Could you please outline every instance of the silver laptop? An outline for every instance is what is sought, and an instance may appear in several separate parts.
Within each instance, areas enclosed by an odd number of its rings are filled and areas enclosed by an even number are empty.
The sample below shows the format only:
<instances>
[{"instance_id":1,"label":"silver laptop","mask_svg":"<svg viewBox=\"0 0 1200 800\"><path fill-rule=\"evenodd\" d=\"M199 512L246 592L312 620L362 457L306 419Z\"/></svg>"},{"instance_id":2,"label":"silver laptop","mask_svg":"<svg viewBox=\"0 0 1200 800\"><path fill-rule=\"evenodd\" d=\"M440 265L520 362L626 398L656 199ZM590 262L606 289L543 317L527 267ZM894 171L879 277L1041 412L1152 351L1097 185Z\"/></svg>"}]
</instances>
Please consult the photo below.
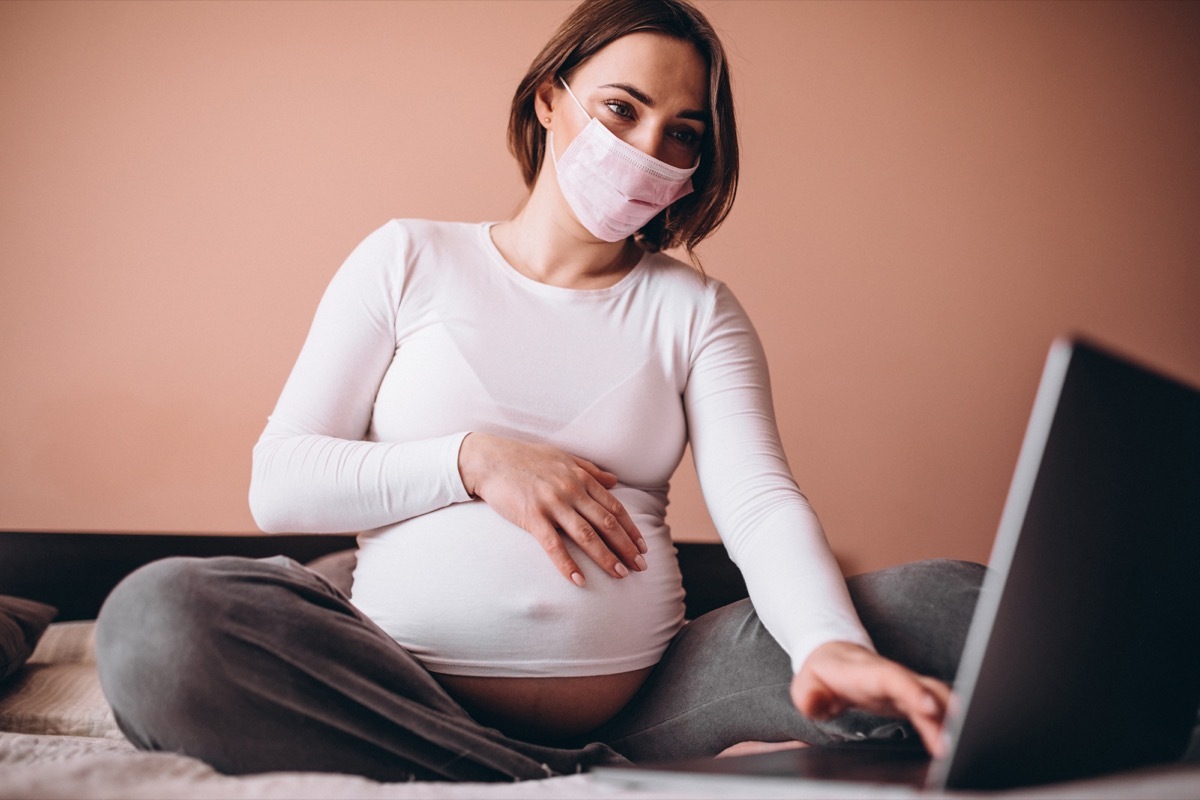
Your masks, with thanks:
<instances>
[{"instance_id":1,"label":"silver laptop","mask_svg":"<svg viewBox=\"0 0 1200 800\"><path fill-rule=\"evenodd\" d=\"M796 779L905 784L934 789L991 789L1035 785L1096 775L1180 758L1188 746L1200 706L1200 391L1077 337L1055 341L1045 366L954 687L956 705L947 719L948 755L932 761L920 748L866 744L803 748L746 756L593 770L601 779L648 787L795 786Z\"/></svg>"}]
</instances>

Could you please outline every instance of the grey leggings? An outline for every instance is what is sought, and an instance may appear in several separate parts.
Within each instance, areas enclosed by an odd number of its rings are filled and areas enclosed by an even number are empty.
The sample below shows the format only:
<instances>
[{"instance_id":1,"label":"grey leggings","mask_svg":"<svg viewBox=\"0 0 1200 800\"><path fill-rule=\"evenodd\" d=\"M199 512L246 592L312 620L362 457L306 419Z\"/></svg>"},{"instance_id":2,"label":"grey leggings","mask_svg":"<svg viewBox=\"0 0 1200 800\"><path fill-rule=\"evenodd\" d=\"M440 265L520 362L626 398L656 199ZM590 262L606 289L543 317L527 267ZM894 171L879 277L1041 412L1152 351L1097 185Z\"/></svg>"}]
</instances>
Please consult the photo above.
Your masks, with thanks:
<instances>
[{"instance_id":1,"label":"grey leggings","mask_svg":"<svg viewBox=\"0 0 1200 800\"><path fill-rule=\"evenodd\" d=\"M738 741L803 741L818 745L848 739L904 735L904 725L854 712L825 724L801 716L789 701L789 659L763 628L748 600L737 602L689 622L675 638L642 690L616 718L582 742L551 745L516 740L474 721L411 655L369 620L322 576L284 557L259 560L223 557L210 559L174 558L152 563L129 576L108 597L98 617L96 640L101 685L123 732L138 748L186 753L230 774L286 770L335 771L382 779L514 780L573 773L597 764L713 755ZM914 563L849 579L852 598L879 651L925 674L952 680L984 570L980 565L946 560Z\"/></svg>"}]
</instances>

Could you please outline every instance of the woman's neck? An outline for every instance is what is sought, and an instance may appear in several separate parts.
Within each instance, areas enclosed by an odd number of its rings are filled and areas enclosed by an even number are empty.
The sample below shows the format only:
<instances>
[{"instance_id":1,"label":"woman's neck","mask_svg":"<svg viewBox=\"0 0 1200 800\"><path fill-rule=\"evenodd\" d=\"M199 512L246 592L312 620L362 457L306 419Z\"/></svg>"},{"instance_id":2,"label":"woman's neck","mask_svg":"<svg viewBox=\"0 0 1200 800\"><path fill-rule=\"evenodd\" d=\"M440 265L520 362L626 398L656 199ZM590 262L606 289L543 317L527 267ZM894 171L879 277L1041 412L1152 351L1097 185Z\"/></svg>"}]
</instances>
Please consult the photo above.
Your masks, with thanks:
<instances>
[{"instance_id":1,"label":"woman's neck","mask_svg":"<svg viewBox=\"0 0 1200 800\"><path fill-rule=\"evenodd\" d=\"M631 240L610 243L596 240L578 222L570 212L556 186L545 186L545 173L539 177L527 201L511 219L493 226L491 232L493 241L504 257L515 269L531 279L548 285L576 289L598 289L614 285L633 269L642 255L641 249Z\"/></svg>"}]
</instances>

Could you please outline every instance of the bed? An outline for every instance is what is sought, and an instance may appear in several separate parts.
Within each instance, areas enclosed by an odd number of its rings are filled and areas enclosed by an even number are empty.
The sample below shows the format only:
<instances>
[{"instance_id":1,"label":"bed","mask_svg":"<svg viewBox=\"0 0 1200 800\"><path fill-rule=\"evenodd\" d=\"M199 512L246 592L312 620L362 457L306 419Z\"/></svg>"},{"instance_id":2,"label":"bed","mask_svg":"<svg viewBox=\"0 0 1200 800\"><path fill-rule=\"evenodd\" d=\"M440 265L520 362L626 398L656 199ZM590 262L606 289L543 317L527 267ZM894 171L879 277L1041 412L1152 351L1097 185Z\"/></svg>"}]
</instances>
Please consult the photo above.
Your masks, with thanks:
<instances>
[{"instance_id":1,"label":"bed","mask_svg":"<svg viewBox=\"0 0 1200 800\"><path fill-rule=\"evenodd\" d=\"M122 736L100 690L93 657L94 616L105 595L120 578L139 565L170 555L287 555L311 566L337 582L347 582L353 565L353 537L326 536L212 536L20 532L0 532L0 594L9 599L8 618L23 616L23 626L9 624L7 640L24 640L29 650L19 664L8 654L0 670L0 798L484 798L612 798L653 800L686 797L909 797L915 792L891 788L839 787L816 783L753 788L745 786L664 787L610 782L585 774L514 784L383 783L349 775L295 772L236 777L221 775L199 761L180 754L139 752ZM1194 798L1200 796L1200 762L1165 766L995 796L1024 797ZM718 544L681 543L679 547L690 617L745 595L745 587ZM742 744L733 749L744 751L791 745Z\"/></svg>"}]
</instances>

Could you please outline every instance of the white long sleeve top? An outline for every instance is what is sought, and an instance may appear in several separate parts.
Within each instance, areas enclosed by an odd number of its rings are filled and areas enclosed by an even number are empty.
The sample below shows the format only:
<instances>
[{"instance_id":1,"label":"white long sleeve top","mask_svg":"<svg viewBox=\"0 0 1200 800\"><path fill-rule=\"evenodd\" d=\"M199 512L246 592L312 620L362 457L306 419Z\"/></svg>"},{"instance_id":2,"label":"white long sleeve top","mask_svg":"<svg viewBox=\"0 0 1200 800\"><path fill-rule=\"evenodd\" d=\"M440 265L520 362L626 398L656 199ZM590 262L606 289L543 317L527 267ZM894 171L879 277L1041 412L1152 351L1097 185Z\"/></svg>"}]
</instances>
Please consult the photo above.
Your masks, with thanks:
<instances>
[{"instance_id":1,"label":"white long sleeve top","mask_svg":"<svg viewBox=\"0 0 1200 800\"><path fill-rule=\"evenodd\" d=\"M707 508L731 557L742 571L758 616L799 668L813 648L836 639L870 646L814 512L792 478L778 437L764 352L749 319L726 286L663 254L646 254L632 271L608 289L576 290L545 285L525 277L506 262L491 240L488 224L392 221L365 238L336 273L319 306L309 336L255 450L250 498L254 519L267 532L360 532L352 600L435 673L490 676L579 676L621 672L654 665L684 621L680 577L665 518L668 484L689 440ZM563 579L533 537L467 494L456 466L460 442L471 430L551 444L618 475L614 491L648 541L648 570L613 579L567 542L588 581L583 589Z\"/></svg>"}]
</instances>

